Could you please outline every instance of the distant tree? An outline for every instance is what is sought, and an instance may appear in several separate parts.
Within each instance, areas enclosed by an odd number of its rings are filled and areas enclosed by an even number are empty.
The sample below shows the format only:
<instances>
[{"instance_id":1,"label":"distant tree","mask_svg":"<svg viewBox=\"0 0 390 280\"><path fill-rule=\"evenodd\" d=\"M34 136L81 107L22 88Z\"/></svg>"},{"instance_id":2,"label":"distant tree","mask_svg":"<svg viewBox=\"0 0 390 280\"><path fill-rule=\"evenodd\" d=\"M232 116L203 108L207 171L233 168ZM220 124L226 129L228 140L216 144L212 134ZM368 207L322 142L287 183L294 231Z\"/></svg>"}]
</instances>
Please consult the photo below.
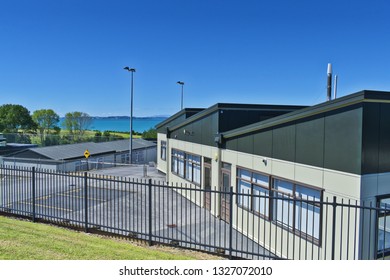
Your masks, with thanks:
<instances>
[{"instance_id":1,"label":"distant tree","mask_svg":"<svg viewBox=\"0 0 390 280\"><path fill-rule=\"evenodd\" d=\"M64 125L70 134L73 134L74 136L79 138L83 136L88 129L92 122L92 117L90 117L87 113L79 112L75 111L77 112L71 112L66 114L65 116Z\"/></svg>"},{"instance_id":2,"label":"distant tree","mask_svg":"<svg viewBox=\"0 0 390 280\"><path fill-rule=\"evenodd\" d=\"M99 143L97 142L102 142L102 132L97 130L95 130L95 132L93 142Z\"/></svg>"},{"instance_id":3,"label":"distant tree","mask_svg":"<svg viewBox=\"0 0 390 280\"><path fill-rule=\"evenodd\" d=\"M157 139L157 130L152 128L147 131L144 131L142 134L142 138L147 139Z\"/></svg>"},{"instance_id":4,"label":"distant tree","mask_svg":"<svg viewBox=\"0 0 390 280\"><path fill-rule=\"evenodd\" d=\"M53 134L58 135L60 134L61 130L62 129L58 126L54 126L53 129L53 131L54 129Z\"/></svg>"},{"instance_id":5,"label":"distant tree","mask_svg":"<svg viewBox=\"0 0 390 280\"><path fill-rule=\"evenodd\" d=\"M41 136L41 142L43 143L45 139L45 134L51 134L51 130L57 131L59 127L57 125L59 121L59 115L55 113L52 109L40 109L42 110L37 110L33 112L32 117L33 121L37 124L37 129L38 129Z\"/></svg>"},{"instance_id":6,"label":"distant tree","mask_svg":"<svg viewBox=\"0 0 390 280\"><path fill-rule=\"evenodd\" d=\"M23 130L31 129L35 129L36 125L32 119L29 110L24 107L20 105L6 104L1 106L0 107L0 130L6 132L18 132L19 129L25 129Z\"/></svg>"}]
</instances>

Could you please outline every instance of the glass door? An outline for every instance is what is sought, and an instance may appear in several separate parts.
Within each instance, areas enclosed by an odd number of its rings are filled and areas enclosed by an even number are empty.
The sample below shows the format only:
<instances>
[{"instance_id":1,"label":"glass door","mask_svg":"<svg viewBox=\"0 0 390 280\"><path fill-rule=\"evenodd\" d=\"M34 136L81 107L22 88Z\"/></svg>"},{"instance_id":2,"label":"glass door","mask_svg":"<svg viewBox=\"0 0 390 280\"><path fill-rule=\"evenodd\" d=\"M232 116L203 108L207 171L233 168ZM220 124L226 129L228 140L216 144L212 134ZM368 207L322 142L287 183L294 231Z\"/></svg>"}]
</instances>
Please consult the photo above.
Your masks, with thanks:
<instances>
[{"instance_id":1,"label":"glass door","mask_svg":"<svg viewBox=\"0 0 390 280\"><path fill-rule=\"evenodd\" d=\"M205 189L204 196L204 202L205 200L204 206L207 210L211 210L211 188L212 182L211 159L207 158L204 158L204 191Z\"/></svg>"}]
</instances>

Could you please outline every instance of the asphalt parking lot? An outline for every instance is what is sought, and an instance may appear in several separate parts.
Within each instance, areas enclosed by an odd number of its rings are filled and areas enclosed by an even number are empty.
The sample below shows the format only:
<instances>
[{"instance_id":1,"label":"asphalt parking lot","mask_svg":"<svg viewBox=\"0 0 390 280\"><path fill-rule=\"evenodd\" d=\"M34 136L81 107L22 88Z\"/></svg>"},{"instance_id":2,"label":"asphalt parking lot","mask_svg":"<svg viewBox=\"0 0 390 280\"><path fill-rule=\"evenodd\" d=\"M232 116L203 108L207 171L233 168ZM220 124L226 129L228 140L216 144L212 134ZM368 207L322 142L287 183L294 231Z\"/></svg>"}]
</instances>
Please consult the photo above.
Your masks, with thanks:
<instances>
[{"instance_id":1,"label":"asphalt parking lot","mask_svg":"<svg viewBox=\"0 0 390 280\"><path fill-rule=\"evenodd\" d=\"M8 175L3 177L0 183L0 211L6 211L12 213L31 216L34 207L36 217L48 220L82 226L88 223L88 228L101 230L148 240L151 233L153 241L174 244L184 247L206 250L214 250L213 248L227 248L230 234L233 248L239 251L258 253L268 255L269 253L262 247L234 229L230 229L230 225L193 202L194 197L182 196L178 190L165 184L165 175L158 172L155 166L136 166L122 166L118 167L91 171L89 173L103 176L86 177L82 174L55 174L43 173L36 176L35 181L35 194L32 193L31 177ZM151 187L144 181L150 178L158 183L152 183ZM193 194L198 196L202 194L198 188Z\"/></svg>"},{"instance_id":2,"label":"asphalt parking lot","mask_svg":"<svg viewBox=\"0 0 390 280\"><path fill-rule=\"evenodd\" d=\"M128 165L124 166L95 170L89 171L89 173L94 174L101 175L114 176L131 178L142 179L148 179L150 178L158 181L165 182L166 178L165 174L160 173L155 166L147 165Z\"/></svg>"}]
</instances>

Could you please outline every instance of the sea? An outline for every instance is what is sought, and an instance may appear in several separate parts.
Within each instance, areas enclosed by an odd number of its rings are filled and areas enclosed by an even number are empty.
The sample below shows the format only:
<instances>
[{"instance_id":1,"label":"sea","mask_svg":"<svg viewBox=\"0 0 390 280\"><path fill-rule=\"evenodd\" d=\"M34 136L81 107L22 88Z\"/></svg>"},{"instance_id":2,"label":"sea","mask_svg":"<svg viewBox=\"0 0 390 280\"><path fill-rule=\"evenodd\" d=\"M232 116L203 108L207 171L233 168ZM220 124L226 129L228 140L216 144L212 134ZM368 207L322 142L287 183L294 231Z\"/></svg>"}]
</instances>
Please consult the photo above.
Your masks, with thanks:
<instances>
[{"instance_id":1,"label":"sea","mask_svg":"<svg viewBox=\"0 0 390 280\"><path fill-rule=\"evenodd\" d=\"M91 130L97 130L102 132L106 131L125 132L130 132L130 117L93 117L91 125L86 129ZM135 117L133 120L133 131L141 133L155 127L159 123L165 120L167 117L147 117L143 118ZM61 125L61 128L65 129L63 122L63 117L60 121Z\"/></svg>"}]
</instances>

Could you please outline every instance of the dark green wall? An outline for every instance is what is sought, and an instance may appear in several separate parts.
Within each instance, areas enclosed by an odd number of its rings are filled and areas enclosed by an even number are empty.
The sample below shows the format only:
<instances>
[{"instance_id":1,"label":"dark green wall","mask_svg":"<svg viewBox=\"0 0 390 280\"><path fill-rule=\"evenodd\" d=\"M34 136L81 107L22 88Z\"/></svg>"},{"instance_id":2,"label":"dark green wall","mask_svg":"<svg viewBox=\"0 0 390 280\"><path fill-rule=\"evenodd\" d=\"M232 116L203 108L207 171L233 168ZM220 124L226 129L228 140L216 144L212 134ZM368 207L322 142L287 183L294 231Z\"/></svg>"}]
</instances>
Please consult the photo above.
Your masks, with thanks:
<instances>
[{"instance_id":1,"label":"dark green wall","mask_svg":"<svg viewBox=\"0 0 390 280\"><path fill-rule=\"evenodd\" d=\"M321 115L315 117L309 118L304 121L299 121L296 125L296 161L302 163L315 166L322 166L324 161L324 137L325 117L322 113Z\"/></svg>"},{"instance_id":2,"label":"dark green wall","mask_svg":"<svg viewBox=\"0 0 390 280\"><path fill-rule=\"evenodd\" d=\"M275 117L295 110L296 109L276 110L278 109L272 110L242 110L244 109L236 110L231 110L220 109L219 120L219 132L224 132L255 123Z\"/></svg>"},{"instance_id":3,"label":"dark green wall","mask_svg":"<svg viewBox=\"0 0 390 280\"><path fill-rule=\"evenodd\" d=\"M378 145L379 149L378 168L378 173L390 172L390 104L380 104L380 120L379 141Z\"/></svg>"},{"instance_id":4,"label":"dark green wall","mask_svg":"<svg viewBox=\"0 0 390 280\"><path fill-rule=\"evenodd\" d=\"M227 110L222 108L202 118L171 132L171 138L189 142L212 146L216 146L214 140L218 133L224 132L230 130L277 116L288 112L284 111L248 110ZM253 136L250 136L248 140L242 140L239 144L241 150L248 152L253 152ZM184 134L184 129L188 133Z\"/></svg>"},{"instance_id":5,"label":"dark green wall","mask_svg":"<svg viewBox=\"0 0 390 280\"><path fill-rule=\"evenodd\" d=\"M378 173L379 153L380 122L381 110L381 104L377 103L364 103L363 124L363 133L362 146L363 151L362 156L362 173L367 174L374 173Z\"/></svg>"},{"instance_id":6,"label":"dark green wall","mask_svg":"<svg viewBox=\"0 0 390 280\"><path fill-rule=\"evenodd\" d=\"M218 113L217 111L200 119L194 122L184 126L176 130L171 131L171 138L174 139L211 146L215 146L214 139L218 132ZM186 131L186 133L183 132Z\"/></svg>"},{"instance_id":7,"label":"dark green wall","mask_svg":"<svg viewBox=\"0 0 390 280\"><path fill-rule=\"evenodd\" d=\"M364 103L363 137L362 171L363 174L383 173L390 172L390 104L386 103Z\"/></svg>"},{"instance_id":8,"label":"dark green wall","mask_svg":"<svg viewBox=\"0 0 390 280\"><path fill-rule=\"evenodd\" d=\"M169 121L163 126L159 127L157 130L158 133L161 133L166 134L167 128L168 127L172 127L179 124L184 121L188 118L196 114L201 111L200 108L199 110L193 111L184 112L183 114Z\"/></svg>"},{"instance_id":9,"label":"dark green wall","mask_svg":"<svg viewBox=\"0 0 390 280\"><path fill-rule=\"evenodd\" d=\"M171 138L205 145L216 146L214 139L220 133L258 122L290 112L305 107L299 106L286 106L282 109L276 106L272 107L270 106L262 108L255 107L254 108L242 109L244 108L236 109L224 108L222 107L207 115L175 130L171 131ZM158 129L158 133L166 133L166 128L178 125L189 117L187 112L187 115L182 115L174 119ZM239 147L249 152L253 150L253 139L250 140L251 148L241 142ZM185 130L188 133L184 133Z\"/></svg>"},{"instance_id":10,"label":"dark green wall","mask_svg":"<svg viewBox=\"0 0 390 280\"><path fill-rule=\"evenodd\" d=\"M171 121L167 122L164 126L158 128L157 131L159 133L161 133L166 134L167 130L167 127L171 127L176 125L182 122L186 119L186 115L184 114L180 116L179 116Z\"/></svg>"},{"instance_id":11,"label":"dark green wall","mask_svg":"<svg viewBox=\"0 0 390 280\"><path fill-rule=\"evenodd\" d=\"M346 172L360 174L361 170L362 132L362 110L361 105L348 106L349 107L321 114L253 133L227 139L224 148L229 149L294 162Z\"/></svg>"},{"instance_id":12,"label":"dark green wall","mask_svg":"<svg viewBox=\"0 0 390 280\"><path fill-rule=\"evenodd\" d=\"M332 114L325 117L325 132L324 155L324 167L329 169L338 170L351 173L361 174L362 134L362 109L360 104L360 107L353 109L345 111L345 109L337 111L332 111Z\"/></svg>"}]
</instances>

